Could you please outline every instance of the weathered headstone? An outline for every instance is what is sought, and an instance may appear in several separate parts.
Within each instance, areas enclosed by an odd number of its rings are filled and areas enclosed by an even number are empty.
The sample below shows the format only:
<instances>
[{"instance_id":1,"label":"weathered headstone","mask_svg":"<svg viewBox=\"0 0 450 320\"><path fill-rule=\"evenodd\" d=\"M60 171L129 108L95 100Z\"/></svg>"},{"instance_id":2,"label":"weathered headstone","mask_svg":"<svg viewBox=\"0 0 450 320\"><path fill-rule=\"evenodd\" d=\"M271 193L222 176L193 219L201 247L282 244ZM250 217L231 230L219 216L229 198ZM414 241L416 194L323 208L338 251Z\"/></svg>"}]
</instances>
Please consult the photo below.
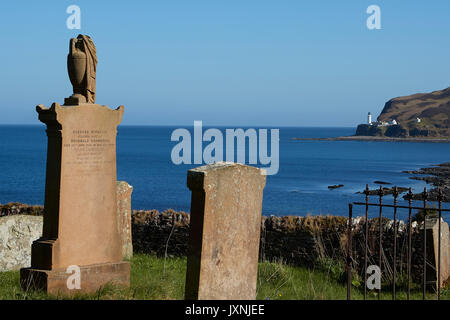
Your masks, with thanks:
<instances>
[{"instance_id":1,"label":"weathered headstone","mask_svg":"<svg viewBox=\"0 0 450 320\"><path fill-rule=\"evenodd\" d=\"M0 272L7 271L17 270L23 267L31 265L31 248L32 242L40 237L42 232L42 216L20 215L12 215L8 216L0 217Z\"/></svg>"},{"instance_id":2,"label":"weathered headstone","mask_svg":"<svg viewBox=\"0 0 450 320\"><path fill-rule=\"evenodd\" d=\"M427 236L427 258L427 284L434 289L436 289L438 284L439 243L439 229L438 218L432 218L426 220ZM445 222L441 220L441 241L440 277L441 287L450 276L449 266L450 262L449 229L449 225Z\"/></svg>"},{"instance_id":3,"label":"weathered headstone","mask_svg":"<svg viewBox=\"0 0 450 320\"><path fill-rule=\"evenodd\" d=\"M186 299L201 300L227 300L232 299L247 300L256 298L256 291L262 208L263 191L266 182L266 178L264 170L240 164L223 162L192 169L188 171L187 185L192 192L189 249L187 267L185 295Z\"/></svg>"},{"instance_id":4,"label":"weathered headstone","mask_svg":"<svg viewBox=\"0 0 450 320\"><path fill-rule=\"evenodd\" d=\"M74 88L74 94L61 106L56 102L48 109L40 105L37 108L39 119L47 125L48 144L43 236L32 244L31 268L21 269L21 284L24 289L32 287L45 289L48 293L72 293L76 291L92 292L110 282L119 285L129 285L130 263L122 261L122 243L117 215L116 180L116 141L117 127L121 121L124 110L123 106L113 110L95 103L95 74L97 62L94 44L89 37L80 35L77 39L71 39L71 49L68 59L69 75ZM70 266L80 267L81 277L81 290L69 290L66 279L72 274L65 271Z\"/></svg>"},{"instance_id":5,"label":"weathered headstone","mask_svg":"<svg viewBox=\"0 0 450 320\"><path fill-rule=\"evenodd\" d=\"M128 259L132 258L133 254L132 236L131 223L131 215L132 211L131 206L131 196L133 189L128 183L120 180L117 184L117 207L118 211L117 214L119 229L121 235L122 245L122 254L124 259Z\"/></svg>"}]
</instances>

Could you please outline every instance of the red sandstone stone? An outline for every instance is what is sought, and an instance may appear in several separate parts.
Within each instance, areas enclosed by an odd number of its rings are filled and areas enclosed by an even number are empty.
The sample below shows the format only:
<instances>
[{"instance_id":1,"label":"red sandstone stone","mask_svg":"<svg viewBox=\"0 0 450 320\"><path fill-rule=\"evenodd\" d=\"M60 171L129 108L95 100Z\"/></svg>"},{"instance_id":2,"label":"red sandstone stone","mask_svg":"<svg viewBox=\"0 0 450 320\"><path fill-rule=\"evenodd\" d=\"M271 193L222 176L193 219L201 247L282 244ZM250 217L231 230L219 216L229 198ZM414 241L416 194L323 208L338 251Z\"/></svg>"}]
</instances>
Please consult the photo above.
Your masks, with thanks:
<instances>
[{"instance_id":1,"label":"red sandstone stone","mask_svg":"<svg viewBox=\"0 0 450 320\"><path fill-rule=\"evenodd\" d=\"M213 299L224 300L234 299L243 300L256 298L256 292L263 192L266 181L264 171L257 168L235 163L218 163L189 170L188 175L188 186L192 193L189 250L187 268L185 298L191 299L209 300Z\"/></svg>"},{"instance_id":2,"label":"red sandstone stone","mask_svg":"<svg viewBox=\"0 0 450 320\"><path fill-rule=\"evenodd\" d=\"M108 282L120 279L119 283L127 284L124 279L129 279L129 267L127 262L122 263L122 242L119 230L120 226L117 215L116 180L116 143L117 125L121 122L123 107L113 110L107 107L94 104L82 104L75 106L64 106L54 103L50 109L38 106L39 119L47 125L48 142L44 224L42 237L33 243L32 250L31 268L21 272L22 277L33 277L42 278L45 273L47 281L44 289L55 291L64 291L68 288L58 275L70 265L76 265L84 269L86 276L82 278L82 291L100 287ZM21 278L22 285L31 279ZM121 268L116 268L116 264L124 264ZM92 265L103 265L100 269Z\"/></svg>"}]
</instances>

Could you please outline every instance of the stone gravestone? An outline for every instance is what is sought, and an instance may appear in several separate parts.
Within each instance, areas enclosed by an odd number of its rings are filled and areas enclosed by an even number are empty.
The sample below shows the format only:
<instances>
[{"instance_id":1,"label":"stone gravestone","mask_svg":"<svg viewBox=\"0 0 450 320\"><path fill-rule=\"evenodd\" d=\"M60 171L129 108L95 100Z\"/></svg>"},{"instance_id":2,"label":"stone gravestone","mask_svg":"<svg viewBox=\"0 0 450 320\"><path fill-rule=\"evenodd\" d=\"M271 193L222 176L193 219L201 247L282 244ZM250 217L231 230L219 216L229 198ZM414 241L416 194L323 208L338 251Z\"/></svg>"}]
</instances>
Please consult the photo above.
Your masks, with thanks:
<instances>
[{"instance_id":1,"label":"stone gravestone","mask_svg":"<svg viewBox=\"0 0 450 320\"><path fill-rule=\"evenodd\" d=\"M438 218L427 219L426 223L427 239L427 284L431 289L436 290L438 283L439 246L439 229ZM440 256L441 260L440 273L440 282L442 287L444 283L450 276L449 263L450 265L449 229L449 225L441 219L441 249Z\"/></svg>"},{"instance_id":2,"label":"stone gravestone","mask_svg":"<svg viewBox=\"0 0 450 320\"><path fill-rule=\"evenodd\" d=\"M185 298L191 300L228 300L232 299L243 300L256 299L256 291L262 208L263 191L266 181L265 171L257 168L235 163L222 162L193 169L188 171L187 185L192 192L191 207L191 217L185 294Z\"/></svg>"},{"instance_id":3,"label":"stone gravestone","mask_svg":"<svg viewBox=\"0 0 450 320\"><path fill-rule=\"evenodd\" d=\"M125 181L117 181L117 215L120 231L122 243L122 253L124 259L131 259L133 255L132 235L131 216L132 212L131 205L131 195L134 188Z\"/></svg>"},{"instance_id":4,"label":"stone gravestone","mask_svg":"<svg viewBox=\"0 0 450 320\"><path fill-rule=\"evenodd\" d=\"M12 215L8 216L0 217L0 272L15 270L18 270L23 267L31 265L31 257L30 250L33 241L40 237L42 230L42 216L22 215Z\"/></svg>"},{"instance_id":5,"label":"stone gravestone","mask_svg":"<svg viewBox=\"0 0 450 320\"><path fill-rule=\"evenodd\" d=\"M122 243L117 215L116 180L116 141L117 127L121 121L124 110L123 106L113 110L95 103L95 80L97 60L95 46L89 37L80 35L77 39L72 39L68 59L69 76L74 88L74 94L65 100L63 107L56 103L49 108L38 105L39 119L47 125L48 145L43 236L32 244L31 268L21 269L21 284L23 289L34 288L44 289L49 293L93 292L108 283L129 286L130 263L122 261ZM80 267L80 289L70 290L66 281L72 273L65 272L70 265Z\"/></svg>"}]
</instances>

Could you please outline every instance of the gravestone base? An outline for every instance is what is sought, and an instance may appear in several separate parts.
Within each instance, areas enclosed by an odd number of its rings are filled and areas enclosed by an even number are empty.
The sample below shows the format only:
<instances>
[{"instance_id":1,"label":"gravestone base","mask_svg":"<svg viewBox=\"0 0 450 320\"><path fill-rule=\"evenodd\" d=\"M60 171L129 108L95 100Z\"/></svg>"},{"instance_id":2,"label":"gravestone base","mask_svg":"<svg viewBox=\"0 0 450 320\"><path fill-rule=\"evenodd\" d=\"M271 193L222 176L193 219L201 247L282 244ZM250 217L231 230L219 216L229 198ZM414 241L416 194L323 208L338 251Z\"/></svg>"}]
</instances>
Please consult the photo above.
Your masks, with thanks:
<instances>
[{"instance_id":1,"label":"gravestone base","mask_svg":"<svg viewBox=\"0 0 450 320\"><path fill-rule=\"evenodd\" d=\"M43 270L28 268L24 268L20 270L21 287L24 291L33 290L42 290L49 294L59 294L72 295L78 293L94 293L99 289L108 284L125 287L129 287L130 283L130 262L123 262L107 263L84 266L80 266L80 289L69 289L67 283L68 278L75 273L66 273L66 269L48 270Z\"/></svg>"}]
</instances>

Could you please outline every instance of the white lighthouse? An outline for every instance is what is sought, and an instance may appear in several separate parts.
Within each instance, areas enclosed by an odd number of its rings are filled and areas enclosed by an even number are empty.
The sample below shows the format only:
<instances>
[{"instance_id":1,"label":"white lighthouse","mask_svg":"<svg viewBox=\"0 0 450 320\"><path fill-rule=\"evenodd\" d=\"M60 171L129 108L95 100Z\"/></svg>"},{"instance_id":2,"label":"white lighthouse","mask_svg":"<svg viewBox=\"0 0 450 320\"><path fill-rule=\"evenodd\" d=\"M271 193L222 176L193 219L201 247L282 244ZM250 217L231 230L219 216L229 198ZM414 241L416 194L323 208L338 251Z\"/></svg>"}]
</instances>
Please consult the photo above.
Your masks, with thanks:
<instances>
[{"instance_id":1,"label":"white lighthouse","mask_svg":"<svg viewBox=\"0 0 450 320\"><path fill-rule=\"evenodd\" d=\"M370 112L368 114L368 124L371 125L372 123L372 116Z\"/></svg>"}]
</instances>

